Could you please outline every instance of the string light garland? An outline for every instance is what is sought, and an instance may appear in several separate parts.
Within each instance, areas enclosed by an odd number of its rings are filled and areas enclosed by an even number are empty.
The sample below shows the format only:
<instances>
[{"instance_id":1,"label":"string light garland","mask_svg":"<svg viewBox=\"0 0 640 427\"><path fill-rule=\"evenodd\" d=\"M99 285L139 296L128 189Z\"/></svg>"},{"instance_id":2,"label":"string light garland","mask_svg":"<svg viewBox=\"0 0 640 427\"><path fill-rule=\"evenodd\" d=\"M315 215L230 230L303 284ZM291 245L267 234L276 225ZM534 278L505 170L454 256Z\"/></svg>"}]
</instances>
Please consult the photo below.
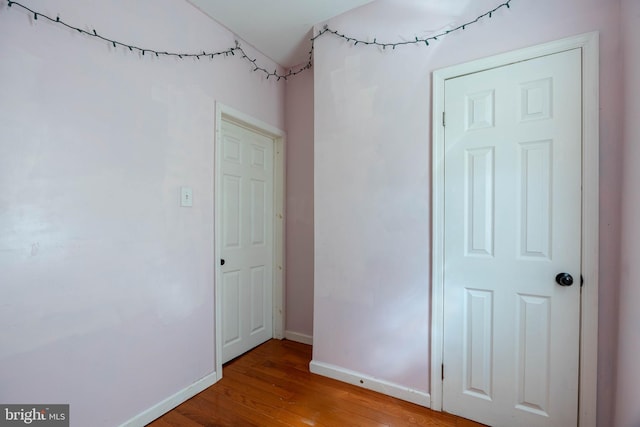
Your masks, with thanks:
<instances>
[{"instance_id":1,"label":"string light garland","mask_svg":"<svg viewBox=\"0 0 640 427\"><path fill-rule=\"evenodd\" d=\"M360 44L380 47L384 50L388 47L394 49L399 46L410 45L422 45L429 46L431 42L439 40L442 37L461 30L465 30L469 26L474 24L487 17L492 18L494 13L503 8L509 9L512 0L507 0L507 1L484 13L473 20L464 23L454 28L446 30L434 35L424 38L415 37L415 40L395 42L378 42L376 38L372 41L366 41L351 37L331 29L325 25L318 35L312 38L312 42L319 37L326 33L332 34L347 41L347 43L353 42L354 46Z\"/></svg>"},{"instance_id":2,"label":"string light garland","mask_svg":"<svg viewBox=\"0 0 640 427\"><path fill-rule=\"evenodd\" d=\"M431 42L437 41L441 38L455 32L461 31L485 18L492 18L497 11L503 8L509 9L511 0L505 2L471 20L456 27L425 38L415 37L415 40L395 42L379 42L376 37L371 41L364 40L349 36L331 28L326 25L311 40L311 46L306 64L295 70L291 70L283 74L278 73L277 69L272 72L257 64L257 58L251 59L242 48L239 42L235 40L235 46L221 51L190 53L182 53L162 51L132 45L102 36L94 29L88 31L69 24L61 20L59 16L53 18L45 14L36 11L16 1L8 0L8 7L17 6L27 11L33 15L34 20L38 20L39 17L83 34L106 42L115 48L122 47L132 52L137 52L143 55L147 54L157 56L176 57L180 59L191 58L201 59L206 58L212 59L218 56L238 55L244 60L250 63L254 72L259 72L265 75L268 80L271 76L278 80L290 78L311 68L315 41L323 35L328 34L338 37L355 46L360 45L381 47L384 51L388 48L395 49L400 46L411 45L422 45L429 46Z\"/></svg>"}]
</instances>

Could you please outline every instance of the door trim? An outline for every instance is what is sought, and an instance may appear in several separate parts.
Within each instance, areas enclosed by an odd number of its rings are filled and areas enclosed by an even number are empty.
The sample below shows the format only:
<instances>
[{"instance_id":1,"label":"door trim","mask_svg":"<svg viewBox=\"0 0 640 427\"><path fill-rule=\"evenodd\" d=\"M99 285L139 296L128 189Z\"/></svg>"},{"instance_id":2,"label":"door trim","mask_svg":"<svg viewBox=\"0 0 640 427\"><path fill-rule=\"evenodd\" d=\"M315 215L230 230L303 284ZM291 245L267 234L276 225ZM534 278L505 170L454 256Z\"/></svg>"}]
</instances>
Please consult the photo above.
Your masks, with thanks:
<instances>
[{"instance_id":1,"label":"door trim","mask_svg":"<svg viewBox=\"0 0 640 427\"><path fill-rule=\"evenodd\" d=\"M433 104L432 111L432 228L433 232L432 243L431 364L431 409L442 411L442 376L444 325L444 158L444 128L442 124L445 95L445 80L460 76L577 48L582 50L582 231L581 267L584 283L581 293L579 403L578 426L583 427L596 427L597 387L598 319L599 207L599 32L583 34L434 71L432 83Z\"/></svg>"},{"instance_id":2,"label":"door trim","mask_svg":"<svg viewBox=\"0 0 640 427\"><path fill-rule=\"evenodd\" d=\"M286 136L284 131L216 101L214 163L215 167L214 172L214 224L215 234L214 243L215 283L214 287L215 309L215 352L217 380L222 379L222 322L221 291L218 285L221 281L221 269L218 261L221 250L221 243L219 237L221 233L219 217L222 213L219 209L222 205L221 192L221 181L218 176L221 170L221 128L223 120L246 127L256 132L272 138L274 142L274 162L273 247L273 337L277 339L284 339L285 299L285 235L285 150Z\"/></svg>"}]
</instances>

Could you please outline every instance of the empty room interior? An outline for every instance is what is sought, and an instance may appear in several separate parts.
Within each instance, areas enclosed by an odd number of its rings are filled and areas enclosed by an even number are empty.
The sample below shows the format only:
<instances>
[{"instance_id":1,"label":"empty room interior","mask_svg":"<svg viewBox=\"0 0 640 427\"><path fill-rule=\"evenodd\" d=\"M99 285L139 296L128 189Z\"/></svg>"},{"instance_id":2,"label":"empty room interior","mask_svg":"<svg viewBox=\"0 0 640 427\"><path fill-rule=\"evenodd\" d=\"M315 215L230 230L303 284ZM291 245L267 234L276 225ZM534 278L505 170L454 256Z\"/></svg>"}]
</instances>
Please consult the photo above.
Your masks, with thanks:
<instances>
[{"instance_id":1,"label":"empty room interior","mask_svg":"<svg viewBox=\"0 0 640 427\"><path fill-rule=\"evenodd\" d=\"M640 190L640 0L112 0L0 1L0 425L18 425L44 405L67 405L66 426L144 426L225 379L225 370L266 343L294 342L309 358L301 369L314 378L327 378L420 407L493 426L640 427L640 309ZM266 416L264 425L333 425L320 409L299 422ZM385 423L371 419L371 425L410 425L409 420Z\"/></svg>"}]
</instances>

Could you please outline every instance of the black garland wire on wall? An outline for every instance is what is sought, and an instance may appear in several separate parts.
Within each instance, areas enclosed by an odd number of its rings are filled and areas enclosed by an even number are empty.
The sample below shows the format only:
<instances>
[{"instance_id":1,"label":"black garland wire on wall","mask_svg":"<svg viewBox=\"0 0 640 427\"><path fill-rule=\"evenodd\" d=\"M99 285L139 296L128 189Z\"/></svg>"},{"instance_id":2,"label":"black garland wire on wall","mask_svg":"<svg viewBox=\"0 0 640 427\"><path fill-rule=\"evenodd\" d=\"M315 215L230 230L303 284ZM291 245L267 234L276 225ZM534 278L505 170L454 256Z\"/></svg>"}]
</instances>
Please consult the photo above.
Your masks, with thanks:
<instances>
[{"instance_id":1,"label":"black garland wire on wall","mask_svg":"<svg viewBox=\"0 0 640 427\"><path fill-rule=\"evenodd\" d=\"M110 44L115 48L120 47L127 49L132 52L137 52L143 56L147 54L158 57L173 57L181 59L192 58L199 60L208 58L212 59L219 56L235 56L236 54L244 60L250 63L254 72L259 72L265 75L268 80L271 76L278 80L290 78L311 68L315 41L324 35L329 34L341 38L352 45L375 46L384 50L409 45L422 45L427 46L443 37L455 32L466 30L466 28L486 18L492 18L495 13L503 8L509 9L512 0L507 1L484 13L472 20L459 25L458 26L424 38L415 37L415 40L395 42L379 42L376 37L371 41L364 40L349 36L331 28L326 25L315 36L310 39L311 45L306 64L295 70L291 70L283 74L278 73L277 69L272 72L257 64L257 58L251 59L243 49L236 39L235 46L219 51L208 52L204 50L196 53L183 53L163 51L145 48L115 40L101 35L94 29L90 31L71 25L61 20L59 16L53 18L45 14L36 11L16 1L7 0L8 7L16 6L32 14L35 22L40 18L62 26Z\"/></svg>"}]
</instances>

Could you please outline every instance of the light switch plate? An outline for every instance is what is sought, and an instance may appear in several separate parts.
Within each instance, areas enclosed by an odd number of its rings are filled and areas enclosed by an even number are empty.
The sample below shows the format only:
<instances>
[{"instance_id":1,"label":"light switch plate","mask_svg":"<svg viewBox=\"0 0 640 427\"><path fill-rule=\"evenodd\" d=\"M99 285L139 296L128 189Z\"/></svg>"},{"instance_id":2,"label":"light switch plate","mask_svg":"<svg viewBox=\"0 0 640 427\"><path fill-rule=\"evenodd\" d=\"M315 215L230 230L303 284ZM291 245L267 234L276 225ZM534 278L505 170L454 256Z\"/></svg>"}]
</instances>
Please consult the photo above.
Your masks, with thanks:
<instances>
[{"instance_id":1,"label":"light switch plate","mask_svg":"<svg viewBox=\"0 0 640 427\"><path fill-rule=\"evenodd\" d=\"M192 207L193 205L193 199L192 188L188 187L181 187L181 206L184 207Z\"/></svg>"}]
</instances>

